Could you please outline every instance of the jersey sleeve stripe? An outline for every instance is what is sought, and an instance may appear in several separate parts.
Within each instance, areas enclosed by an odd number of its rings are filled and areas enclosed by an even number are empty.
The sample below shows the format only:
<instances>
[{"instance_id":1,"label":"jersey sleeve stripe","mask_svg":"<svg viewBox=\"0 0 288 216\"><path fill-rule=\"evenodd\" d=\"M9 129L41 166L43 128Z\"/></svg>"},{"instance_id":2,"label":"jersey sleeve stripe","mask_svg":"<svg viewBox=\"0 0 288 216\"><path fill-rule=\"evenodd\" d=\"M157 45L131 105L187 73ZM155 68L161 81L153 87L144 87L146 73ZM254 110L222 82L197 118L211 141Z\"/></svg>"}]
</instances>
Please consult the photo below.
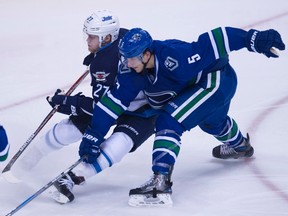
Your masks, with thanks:
<instances>
[{"instance_id":1,"label":"jersey sleeve stripe","mask_svg":"<svg viewBox=\"0 0 288 216\"><path fill-rule=\"evenodd\" d=\"M108 98L109 98L116 104L120 107L121 107L121 109L125 110L128 108L126 106L122 104L120 100L116 98L109 92L106 94Z\"/></svg>"},{"instance_id":2,"label":"jersey sleeve stripe","mask_svg":"<svg viewBox=\"0 0 288 216\"><path fill-rule=\"evenodd\" d=\"M209 32L208 33L210 40L211 44L213 48L215 59L218 59L219 57L219 55L216 43L213 36L212 32L211 31Z\"/></svg>"},{"instance_id":3,"label":"jersey sleeve stripe","mask_svg":"<svg viewBox=\"0 0 288 216\"><path fill-rule=\"evenodd\" d=\"M98 105L97 106L110 116L114 119L116 120L118 117L118 115L117 115L111 111L111 110L106 107L100 102L96 104Z\"/></svg>"},{"instance_id":4,"label":"jersey sleeve stripe","mask_svg":"<svg viewBox=\"0 0 288 216\"><path fill-rule=\"evenodd\" d=\"M229 44L228 36L226 30L227 29L222 27L221 29L223 34L224 42L227 53L230 53L231 51Z\"/></svg>"},{"instance_id":5,"label":"jersey sleeve stripe","mask_svg":"<svg viewBox=\"0 0 288 216\"><path fill-rule=\"evenodd\" d=\"M101 99L99 103L99 108L101 103L101 109L108 113L109 111L113 113L117 116L119 116L128 108L124 106L123 106L120 101L113 97L112 96L111 94L105 94Z\"/></svg>"},{"instance_id":6,"label":"jersey sleeve stripe","mask_svg":"<svg viewBox=\"0 0 288 216\"><path fill-rule=\"evenodd\" d=\"M227 55L227 53L225 45L223 33L221 28L217 28L217 29L212 30L212 34L214 38L218 52L220 57L223 57Z\"/></svg>"}]
</instances>

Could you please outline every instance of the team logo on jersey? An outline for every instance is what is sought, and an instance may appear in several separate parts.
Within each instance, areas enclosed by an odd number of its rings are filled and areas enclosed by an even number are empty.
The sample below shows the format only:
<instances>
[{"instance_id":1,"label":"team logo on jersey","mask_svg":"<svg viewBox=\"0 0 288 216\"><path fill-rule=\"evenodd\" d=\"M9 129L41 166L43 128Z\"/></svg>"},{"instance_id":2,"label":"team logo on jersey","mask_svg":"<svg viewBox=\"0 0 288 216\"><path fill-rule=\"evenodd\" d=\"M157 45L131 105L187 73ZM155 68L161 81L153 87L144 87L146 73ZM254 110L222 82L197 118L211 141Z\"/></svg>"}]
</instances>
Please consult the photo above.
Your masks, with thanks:
<instances>
[{"instance_id":1,"label":"team logo on jersey","mask_svg":"<svg viewBox=\"0 0 288 216\"><path fill-rule=\"evenodd\" d=\"M106 82L107 81L106 77L109 76L110 73L106 73L103 71L100 71L93 73L93 75L96 79L97 81Z\"/></svg>"},{"instance_id":2,"label":"team logo on jersey","mask_svg":"<svg viewBox=\"0 0 288 216\"><path fill-rule=\"evenodd\" d=\"M128 67L127 62L123 62L123 63L119 65L119 73L122 74L131 72L131 69Z\"/></svg>"},{"instance_id":3,"label":"team logo on jersey","mask_svg":"<svg viewBox=\"0 0 288 216\"><path fill-rule=\"evenodd\" d=\"M172 58L173 57L168 56L165 61L164 63L165 67L171 71L175 70L179 65L177 60Z\"/></svg>"},{"instance_id":4,"label":"team logo on jersey","mask_svg":"<svg viewBox=\"0 0 288 216\"><path fill-rule=\"evenodd\" d=\"M145 94L149 104L150 104L150 106L156 109L160 109L161 108L168 102L177 95L177 93L173 91L169 91L155 92L150 92L144 91L144 95Z\"/></svg>"}]
</instances>

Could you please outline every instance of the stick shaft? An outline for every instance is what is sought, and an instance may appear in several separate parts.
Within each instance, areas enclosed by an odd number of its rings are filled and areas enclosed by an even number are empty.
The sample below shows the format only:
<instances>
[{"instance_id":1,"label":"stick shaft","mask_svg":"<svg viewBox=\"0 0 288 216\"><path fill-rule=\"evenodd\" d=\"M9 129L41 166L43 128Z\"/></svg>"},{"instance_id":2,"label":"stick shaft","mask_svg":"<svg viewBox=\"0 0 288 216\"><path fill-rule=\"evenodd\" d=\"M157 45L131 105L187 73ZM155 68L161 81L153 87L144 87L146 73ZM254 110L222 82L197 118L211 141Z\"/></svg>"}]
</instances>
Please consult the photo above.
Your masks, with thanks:
<instances>
[{"instance_id":1,"label":"stick shaft","mask_svg":"<svg viewBox=\"0 0 288 216\"><path fill-rule=\"evenodd\" d=\"M34 133L32 133L30 137L27 140L20 148L5 167L2 172L3 173L10 171L13 165L20 156L33 140L43 128L56 112L57 112L58 106L55 106L49 113L41 123ZM88 75L89 71L90 70L86 70L78 79L70 88L65 95L69 96L79 85L85 78Z\"/></svg>"},{"instance_id":2,"label":"stick shaft","mask_svg":"<svg viewBox=\"0 0 288 216\"><path fill-rule=\"evenodd\" d=\"M4 216L9 216L13 215L25 206L30 202L41 194L51 186L57 181L65 175L74 168L80 163L81 163L83 159L81 158L78 160L68 168L59 175L49 182L44 186L28 198L19 205L9 213Z\"/></svg>"}]
</instances>

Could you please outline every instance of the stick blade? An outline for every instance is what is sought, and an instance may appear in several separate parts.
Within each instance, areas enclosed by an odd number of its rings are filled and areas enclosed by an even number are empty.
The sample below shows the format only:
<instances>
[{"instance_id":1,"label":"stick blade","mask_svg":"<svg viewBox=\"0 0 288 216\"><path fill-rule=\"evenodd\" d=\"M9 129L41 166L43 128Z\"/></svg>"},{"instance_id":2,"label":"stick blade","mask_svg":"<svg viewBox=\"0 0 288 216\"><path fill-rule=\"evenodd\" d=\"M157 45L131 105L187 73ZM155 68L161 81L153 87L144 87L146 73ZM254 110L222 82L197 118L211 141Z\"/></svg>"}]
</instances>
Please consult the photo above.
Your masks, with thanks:
<instances>
[{"instance_id":1,"label":"stick blade","mask_svg":"<svg viewBox=\"0 0 288 216\"><path fill-rule=\"evenodd\" d=\"M3 172L2 171L2 175L5 180L10 183L16 184L22 182L21 180L14 176L12 172L11 171L11 170Z\"/></svg>"}]
</instances>

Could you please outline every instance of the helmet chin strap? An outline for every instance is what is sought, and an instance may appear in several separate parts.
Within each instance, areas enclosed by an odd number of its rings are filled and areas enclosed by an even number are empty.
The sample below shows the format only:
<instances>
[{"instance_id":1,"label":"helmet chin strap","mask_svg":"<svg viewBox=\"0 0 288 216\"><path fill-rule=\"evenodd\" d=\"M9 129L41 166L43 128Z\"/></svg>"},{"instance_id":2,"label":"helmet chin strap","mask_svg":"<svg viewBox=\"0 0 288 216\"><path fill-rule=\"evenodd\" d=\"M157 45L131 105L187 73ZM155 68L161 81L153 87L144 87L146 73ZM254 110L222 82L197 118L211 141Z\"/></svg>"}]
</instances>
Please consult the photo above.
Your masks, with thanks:
<instances>
[{"instance_id":1,"label":"helmet chin strap","mask_svg":"<svg viewBox=\"0 0 288 216\"><path fill-rule=\"evenodd\" d=\"M141 62L143 65L143 70L139 73L143 74L147 74L147 68L146 67L152 56L152 53L146 63L143 62L143 58Z\"/></svg>"}]
</instances>

